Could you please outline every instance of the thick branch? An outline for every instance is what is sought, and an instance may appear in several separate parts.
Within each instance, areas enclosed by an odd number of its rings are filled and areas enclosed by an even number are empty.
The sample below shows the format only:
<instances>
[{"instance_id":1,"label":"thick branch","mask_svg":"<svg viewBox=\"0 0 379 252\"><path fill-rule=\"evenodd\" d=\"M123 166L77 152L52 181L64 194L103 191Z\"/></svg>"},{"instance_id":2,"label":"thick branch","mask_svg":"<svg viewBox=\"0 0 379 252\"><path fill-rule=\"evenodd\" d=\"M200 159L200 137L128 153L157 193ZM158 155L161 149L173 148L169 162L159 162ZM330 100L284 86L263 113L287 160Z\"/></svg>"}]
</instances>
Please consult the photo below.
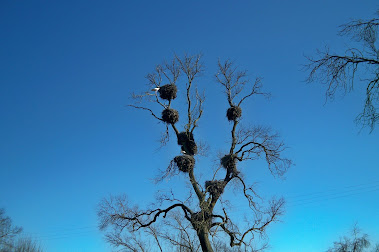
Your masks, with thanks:
<instances>
[{"instance_id":1,"label":"thick branch","mask_svg":"<svg viewBox=\"0 0 379 252\"><path fill-rule=\"evenodd\" d=\"M166 217L167 213L176 208L182 209L184 216L188 221L193 212L187 206L182 203L177 203L170 206L164 209L159 208L152 210L142 211L135 207L131 207L124 196L120 196L118 197L111 197L108 199L103 199L99 206L98 215L100 218L100 229L105 229L110 225L115 227L121 233L124 228L128 228L132 232L138 231L141 228L147 227L156 222L159 216Z\"/></svg>"},{"instance_id":2,"label":"thick branch","mask_svg":"<svg viewBox=\"0 0 379 252\"><path fill-rule=\"evenodd\" d=\"M124 214L115 214L110 217L114 218L117 218L129 221L135 222L136 225L138 222L138 227L134 230L138 230L141 228L150 226L152 223L156 222L157 218L162 214L163 214L163 218L165 218L168 212L173 209L177 207L183 208L182 209L187 219L190 220L188 213L191 213L191 211L188 207L183 204L181 204L177 203L165 209L157 209L138 214L132 217L128 217L123 215ZM153 216L153 219L146 223L142 223L138 218L142 216Z\"/></svg>"},{"instance_id":3,"label":"thick branch","mask_svg":"<svg viewBox=\"0 0 379 252\"><path fill-rule=\"evenodd\" d=\"M193 169L189 171L189 178L192 186L198 198L200 203L204 202L205 195L204 194L200 189L198 184L195 178L194 174Z\"/></svg>"}]
</instances>

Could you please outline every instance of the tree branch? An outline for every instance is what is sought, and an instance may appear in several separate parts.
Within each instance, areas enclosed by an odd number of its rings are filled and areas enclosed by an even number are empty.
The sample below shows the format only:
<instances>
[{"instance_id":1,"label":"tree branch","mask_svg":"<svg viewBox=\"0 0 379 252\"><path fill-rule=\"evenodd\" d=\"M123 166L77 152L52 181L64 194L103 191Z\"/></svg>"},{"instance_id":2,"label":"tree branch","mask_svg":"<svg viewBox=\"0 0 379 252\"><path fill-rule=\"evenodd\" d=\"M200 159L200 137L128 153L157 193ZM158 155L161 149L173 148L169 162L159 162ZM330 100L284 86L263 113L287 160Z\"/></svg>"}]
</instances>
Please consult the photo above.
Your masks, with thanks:
<instances>
[{"instance_id":1,"label":"tree branch","mask_svg":"<svg viewBox=\"0 0 379 252\"><path fill-rule=\"evenodd\" d=\"M140 109L145 110L150 112L153 117L161 121L163 121L161 118L157 117L151 109L143 107L132 105L128 105L126 106L132 107L138 109Z\"/></svg>"},{"instance_id":2,"label":"tree branch","mask_svg":"<svg viewBox=\"0 0 379 252\"><path fill-rule=\"evenodd\" d=\"M158 217L162 215L164 219L168 212L176 208L181 208L184 214L184 217L188 220L190 220L190 216L192 212L187 206L181 203L177 203L170 206L164 209L158 208L153 210L141 211L135 207L130 207L125 197L126 196L118 197L112 197L112 196L108 199L103 199L99 206L98 215L100 218L100 229L104 229L111 225L116 227L120 232L127 227L133 232L137 231L141 228L149 226L157 221Z\"/></svg>"}]
</instances>

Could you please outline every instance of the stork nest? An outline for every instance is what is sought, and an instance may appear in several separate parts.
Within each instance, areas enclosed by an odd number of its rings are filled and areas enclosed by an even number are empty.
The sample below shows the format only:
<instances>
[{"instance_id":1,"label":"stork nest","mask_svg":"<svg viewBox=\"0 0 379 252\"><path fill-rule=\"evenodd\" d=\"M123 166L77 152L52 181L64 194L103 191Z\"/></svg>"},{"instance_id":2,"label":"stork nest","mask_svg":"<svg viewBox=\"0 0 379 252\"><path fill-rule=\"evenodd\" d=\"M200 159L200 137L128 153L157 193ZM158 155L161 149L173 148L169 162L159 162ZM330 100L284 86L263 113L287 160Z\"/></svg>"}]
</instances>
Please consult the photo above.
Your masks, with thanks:
<instances>
[{"instance_id":1,"label":"stork nest","mask_svg":"<svg viewBox=\"0 0 379 252\"><path fill-rule=\"evenodd\" d=\"M197 146L194 140L194 137L192 133L190 132L182 132L177 135L178 140L178 145L182 145L181 146L182 151L185 151L185 153L191 155L195 155L197 152Z\"/></svg>"},{"instance_id":2,"label":"stork nest","mask_svg":"<svg viewBox=\"0 0 379 252\"><path fill-rule=\"evenodd\" d=\"M190 140L194 141L194 137L192 132L180 132L178 135L178 144L181 145L185 144L186 142Z\"/></svg>"},{"instance_id":3,"label":"stork nest","mask_svg":"<svg viewBox=\"0 0 379 252\"><path fill-rule=\"evenodd\" d=\"M227 170L231 172L235 172L237 171L237 167L236 162L234 155L232 155L228 154L221 158L221 165Z\"/></svg>"},{"instance_id":4,"label":"stork nest","mask_svg":"<svg viewBox=\"0 0 379 252\"><path fill-rule=\"evenodd\" d=\"M194 156L186 155L180 155L182 156L177 156L174 158L174 162L175 162L180 171L184 172L188 172L193 169L195 164L195 159L192 157Z\"/></svg>"},{"instance_id":5,"label":"stork nest","mask_svg":"<svg viewBox=\"0 0 379 252\"><path fill-rule=\"evenodd\" d=\"M229 121L234 121L240 117L241 117L242 113L242 109L240 107L236 106L231 106L233 107L228 108L226 115Z\"/></svg>"},{"instance_id":6,"label":"stork nest","mask_svg":"<svg viewBox=\"0 0 379 252\"><path fill-rule=\"evenodd\" d=\"M206 189L212 196L213 198L218 197L222 194L224 190L225 182L224 180L215 180L213 181L206 181L205 184Z\"/></svg>"},{"instance_id":7,"label":"stork nest","mask_svg":"<svg viewBox=\"0 0 379 252\"><path fill-rule=\"evenodd\" d=\"M169 108L162 110L162 120L166 123L171 124L175 124L179 119L179 114L177 110Z\"/></svg>"},{"instance_id":8,"label":"stork nest","mask_svg":"<svg viewBox=\"0 0 379 252\"><path fill-rule=\"evenodd\" d=\"M201 228L201 227L205 225L205 226L210 227L211 223L211 214L207 211L203 211L201 212L197 212L192 214L191 217L191 223L193 226L195 230L197 230Z\"/></svg>"},{"instance_id":9,"label":"stork nest","mask_svg":"<svg viewBox=\"0 0 379 252\"><path fill-rule=\"evenodd\" d=\"M168 84L161 86L158 91L160 98L167 100L170 100L168 101L175 99L177 96L177 88L175 84Z\"/></svg>"}]
</instances>

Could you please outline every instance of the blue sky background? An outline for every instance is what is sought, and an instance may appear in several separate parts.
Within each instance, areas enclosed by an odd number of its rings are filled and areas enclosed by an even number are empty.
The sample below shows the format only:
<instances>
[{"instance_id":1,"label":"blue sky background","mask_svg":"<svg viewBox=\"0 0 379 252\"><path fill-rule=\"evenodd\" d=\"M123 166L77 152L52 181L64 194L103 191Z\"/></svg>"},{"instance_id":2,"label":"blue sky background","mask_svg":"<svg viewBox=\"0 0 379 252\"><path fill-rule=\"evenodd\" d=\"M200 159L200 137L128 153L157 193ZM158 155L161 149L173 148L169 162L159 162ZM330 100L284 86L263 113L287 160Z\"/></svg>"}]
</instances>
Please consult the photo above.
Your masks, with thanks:
<instances>
[{"instance_id":1,"label":"blue sky background","mask_svg":"<svg viewBox=\"0 0 379 252\"><path fill-rule=\"evenodd\" d=\"M375 240L379 242L379 210L378 129L371 134L366 130L362 131L352 122L363 106L363 93L358 82L354 93L325 104L324 87L316 83L305 84L306 73L301 70L306 61L303 55L313 55L316 49L327 45L341 54L350 41L337 36L338 26L355 18L372 18L379 7L378 1L325 1L102 1L37 1L0 1L0 204L16 224L23 226L25 233L41 241L47 251L110 251L97 228L96 206L100 199L110 194L127 193L133 202L152 202L157 188L150 180L159 168L165 168L170 160L180 152L174 142L157 152L159 135L165 129L146 113L126 108L131 91L145 91L147 81L143 78L156 64L172 57L174 53L203 53L207 72L198 82L198 86L206 91L206 111L195 136L210 143L210 160L220 151L225 151L227 147L225 135L230 129L225 117L227 102L213 78L218 58L235 60L238 65L248 69L252 77L261 75L266 90L272 92L272 99L268 101L260 98L247 102L243 108L245 121L272 126L279 131L289 147L288 154L297 163L287 174L285 180L273 179L266 168L260 164L240 167L250 182L258 181L260 191L265 195L284 195L287 199L286 213L281 222L273 225L268 229L272 251L323 251L342 235L346 234L355 222ZM212 169L210 161L205 160L201 169ZM236 214L242 213L246 206L236 205ZM180 177L171 184L180 188ZM171 186L169 182L159 187Z\"/></svg>"}]
</instances>

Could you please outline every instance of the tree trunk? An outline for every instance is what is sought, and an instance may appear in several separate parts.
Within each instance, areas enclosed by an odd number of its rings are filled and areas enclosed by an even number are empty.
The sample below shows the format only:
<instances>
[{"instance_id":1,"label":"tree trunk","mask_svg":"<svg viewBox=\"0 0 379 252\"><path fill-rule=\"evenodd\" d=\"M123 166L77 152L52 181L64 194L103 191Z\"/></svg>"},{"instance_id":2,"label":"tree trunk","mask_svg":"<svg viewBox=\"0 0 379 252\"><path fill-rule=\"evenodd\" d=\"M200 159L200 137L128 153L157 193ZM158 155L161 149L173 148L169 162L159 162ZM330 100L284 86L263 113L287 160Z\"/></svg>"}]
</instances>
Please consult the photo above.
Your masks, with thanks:
<instances>
[{"instance_id":1,"label":"tree trunk","mask_svg":"<svg viewBox=\"0 0 379 252\"><path fill-rule=\"evenodd\" d=\"M209 240L209 236L207 228L203 227L201 227L200 230L197 231L197 235L198 235L201 247L203 252L213 252L213 250L211 244Z\"/></svg>"}]
</instances>

